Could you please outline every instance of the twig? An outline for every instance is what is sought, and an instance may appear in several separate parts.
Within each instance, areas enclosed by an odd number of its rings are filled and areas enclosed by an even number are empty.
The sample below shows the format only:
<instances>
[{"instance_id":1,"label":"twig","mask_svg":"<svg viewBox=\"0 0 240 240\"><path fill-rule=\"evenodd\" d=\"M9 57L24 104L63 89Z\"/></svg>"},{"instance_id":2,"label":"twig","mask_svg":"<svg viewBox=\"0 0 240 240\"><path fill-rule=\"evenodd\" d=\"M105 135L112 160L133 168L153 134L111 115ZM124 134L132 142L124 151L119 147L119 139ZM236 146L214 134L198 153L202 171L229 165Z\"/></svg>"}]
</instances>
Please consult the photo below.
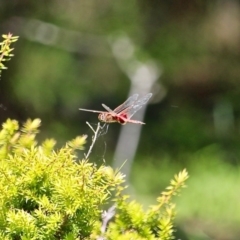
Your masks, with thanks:
<instances>
[{"instance_id":1,"label":"twig","mask_svg":"<svg viewBox=\"0 0 240 240\"><path fill-rule=\"evenodd\" d=\"M108 209L108 210L103 212L102 217L102 223L101 230L102 236L100 236L96 239L99 240L104 240L105 238L104 239L103 235L106 231L108 223L114 216L116 212L116 210L115 212L116 207L114 204L113 206Z\"/></svg>"},{"instance_id":2,"label":"twig","mask_svg":"<svg viewBox=\"0 0 240 240\"><path fill-rule=\"evenodd\" d=\"M105 240L105 237L103 236L106 231L107 227L109 221L114 217L115 213L116 206L114 204L113 206L108 209L108 210L103 212L102 217L102 223L101 230L102 236L100 236L96 239L99 240ZM105 127L105 123L102 127L100 124L100 122L98 123L96 131L87 121L86 123L90 128L93 132L94 134L92 138L92 144L90 146L87 154L84 154L85 158L86 159L87 159L92 151L92 149L96 141L100 130L101 130Z\"/></svg>"},{"instance_id":3,"label":"twig","mask_svg":"<svg viewBox=\"0 0 240 240\"><path fill-rule=\"evenodd\" d=\"M87 122L86 123L90 128L93 132L94 134L92 138L92 142L91 146L90 146L87 154L84 154L86 160L87 159L88 159L89 156L92 151L92 149L95 143L98 136L98 133L101 128L102 128L100 124L101 123L98 123L97 128L95 131L92 126Z\"/></svg>"}]
</instances>

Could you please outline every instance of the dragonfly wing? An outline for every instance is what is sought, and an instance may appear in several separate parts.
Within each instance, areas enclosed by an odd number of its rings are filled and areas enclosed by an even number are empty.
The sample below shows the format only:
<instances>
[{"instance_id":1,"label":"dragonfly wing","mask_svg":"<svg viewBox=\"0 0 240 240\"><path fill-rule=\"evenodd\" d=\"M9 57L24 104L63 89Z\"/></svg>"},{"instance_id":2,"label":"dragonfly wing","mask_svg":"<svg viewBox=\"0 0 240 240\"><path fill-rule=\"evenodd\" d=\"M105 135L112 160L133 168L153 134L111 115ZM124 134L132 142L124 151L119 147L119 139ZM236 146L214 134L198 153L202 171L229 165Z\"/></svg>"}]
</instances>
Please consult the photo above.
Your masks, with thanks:
<instances>
[{"instance_id":1,"label":"dragonfly wing","mask_svg":"<svg viewBox=\"0 0 240 240\"><path fill-rule=\"evenodd\" d=\"M128 119L132 117L137 111L141 109L144 104L146 104L151 97L152 95L152 93L150 93L141 98L137 101L135 102L133 106L132 106L127 109L126 110L127 115Z\"/></svg>"},{"instance_id":2,"label":"dragonfly wing","mask_svg":"<svg viewBox=\"0 0 240 240\"><path fill-rule=\"evenodd\" d=\"M152 96L152 93L149 93L137 101L136 105L139 105L137 104L142 105L143 105L147 103Z\"/></svg>"},{"instance_id":3,"label":"dragonfly wing","mask_svg":"<svg viewBox=\"0 0 240 240\"><path fill-rule=\"evenodd\" d=\"M141 109L143 105L137 105L139 106L134 106L126 110L128 120L129 119L137 112L137 111Z\"/></svg>"},{"instance_id":4,"label":"dragonfly wing","mask_svg":"<svg viewBox=\"0 0 240 240\"><path fill-rule=\"evenodd\" d=\"M133 105L136 101L138 97L138 94L135 94L130 97L122 104L116 108L114 110L115 113L119 113L123 111L125 109Z\"/></svg>"},{"instance_id":5,"label":"dragonfly wing","mask_svg":"<svg viewBox=\"0 0 240 240\"><path fill-rule=\"evenodd\" d=\"M114 116L116 116L116 113L107 106L104 104L101 105L110 113Z\"/></svg>"},{"instance_id":6,"label":"dragonfly wing","mask_svg":"<svg viewBox=\"0 0 240 240\"><path fill-rule=\"evenodd\" d=\"M127 118L126 123L142 124L146 124L145 123L140 121L128 119Z\"/></svg>"},{"instance_id":7,"label":"dragonfly wing","mask_svg":"<svg viewBox=\"0 0 240 240\"><path fill-rule=\"evenodd\" d=\"M84 111L98 113L103 113L103 111L92 110L88 109L79 108L79 110Z\"/></svg>"}]
</instances>

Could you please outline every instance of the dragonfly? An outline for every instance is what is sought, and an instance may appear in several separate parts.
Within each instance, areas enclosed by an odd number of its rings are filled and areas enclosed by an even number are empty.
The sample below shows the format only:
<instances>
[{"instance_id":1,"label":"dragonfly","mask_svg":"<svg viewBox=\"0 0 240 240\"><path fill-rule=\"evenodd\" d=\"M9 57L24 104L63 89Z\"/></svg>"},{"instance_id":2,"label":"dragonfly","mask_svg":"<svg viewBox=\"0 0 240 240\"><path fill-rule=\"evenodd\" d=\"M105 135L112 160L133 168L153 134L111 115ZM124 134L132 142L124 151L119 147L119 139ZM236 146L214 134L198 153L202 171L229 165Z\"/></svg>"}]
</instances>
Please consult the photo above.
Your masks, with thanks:
<instances>
[{"instance_id":1,"label":"dragonfly","mask_svg":"<svg viewBox=\"0 0 240 240\"><path fill-rule=\"evenodd\" d=\"M140 98L139 99L139 94L135 94L131 96L122 104L113 110L104 104L102 104L103 108L107 111L100 111L87 109L79 108L79 110L84 111L92 112L95 113L99 113L98 117L99 121L107 123L112 123L116 122L121 124L124 125L127 123L141 124L145 124L146 123L136 120L132 120L131 118L138 110L142 108L143 104L144 106L152 96L152 93L149 93L144 96Z\"/></svg>"}]
</instances>

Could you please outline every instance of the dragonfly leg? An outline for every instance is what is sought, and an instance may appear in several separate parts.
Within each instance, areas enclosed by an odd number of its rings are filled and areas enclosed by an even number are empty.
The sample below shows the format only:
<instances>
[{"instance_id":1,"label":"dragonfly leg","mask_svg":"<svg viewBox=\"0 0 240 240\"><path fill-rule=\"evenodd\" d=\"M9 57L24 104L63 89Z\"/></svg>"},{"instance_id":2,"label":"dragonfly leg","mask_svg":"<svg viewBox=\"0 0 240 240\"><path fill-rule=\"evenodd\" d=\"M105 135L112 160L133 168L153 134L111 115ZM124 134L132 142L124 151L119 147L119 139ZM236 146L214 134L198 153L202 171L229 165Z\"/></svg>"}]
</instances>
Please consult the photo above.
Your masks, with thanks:
<instances>
[{"instance_id":1,"label":"dragonfly leg","mask_svg":"<svg viewBox=\"0 0 240 240\"><path fill-rule=\"evenodd\" d=\"M101 127L100 125L100 129L101 129L99 133L99 136L105 135L108 131L109 124L108 123L104 123Z\"/></svg>"}]
</instances>

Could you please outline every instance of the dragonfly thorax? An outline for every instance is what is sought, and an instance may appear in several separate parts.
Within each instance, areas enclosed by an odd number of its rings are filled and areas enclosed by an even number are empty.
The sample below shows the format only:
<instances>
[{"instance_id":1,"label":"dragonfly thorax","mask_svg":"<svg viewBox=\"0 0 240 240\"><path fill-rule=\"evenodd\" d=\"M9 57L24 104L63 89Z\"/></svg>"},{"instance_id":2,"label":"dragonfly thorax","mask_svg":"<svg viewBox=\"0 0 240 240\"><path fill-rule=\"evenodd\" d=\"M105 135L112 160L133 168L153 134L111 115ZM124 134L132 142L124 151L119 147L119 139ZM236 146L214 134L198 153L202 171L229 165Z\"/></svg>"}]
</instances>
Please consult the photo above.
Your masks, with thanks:
<instances>
[{"instance_id":1,"label":"dragonfly thorax","mask_svg":"<svg viewBox=\"0 0 240 240\"><path fill-rule=\"evenodd\" d=\"M98 115L98 119L103 122L110 123L118 121L116 119L116 118L109 113L107 111L106 113L104 112L105 113L101 113Z\"/></svg>"}]
</instances>

